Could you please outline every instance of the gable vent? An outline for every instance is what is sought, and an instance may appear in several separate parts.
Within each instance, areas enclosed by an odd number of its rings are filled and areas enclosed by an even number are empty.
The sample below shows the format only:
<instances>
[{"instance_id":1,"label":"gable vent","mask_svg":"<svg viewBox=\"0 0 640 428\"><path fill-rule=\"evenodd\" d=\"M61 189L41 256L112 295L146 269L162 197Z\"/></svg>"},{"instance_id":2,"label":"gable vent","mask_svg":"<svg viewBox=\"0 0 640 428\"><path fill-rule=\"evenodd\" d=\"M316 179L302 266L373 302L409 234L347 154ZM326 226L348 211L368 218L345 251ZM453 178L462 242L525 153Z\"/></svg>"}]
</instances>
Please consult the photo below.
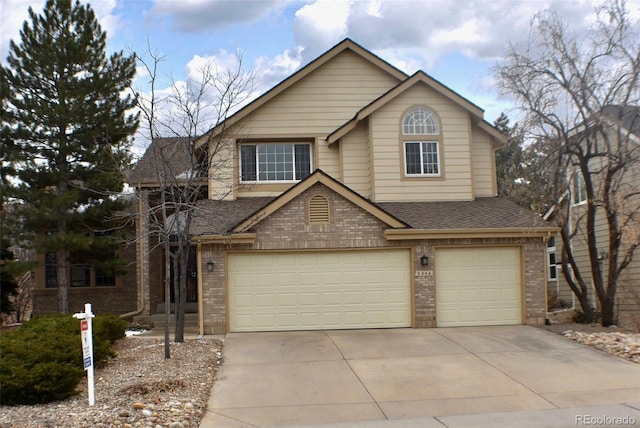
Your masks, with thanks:
<instances>
[{"instance_id":1,"label":"gable vent","mask_svg":"<svg viewBox=\"0 0 640 428\"><path fill-rule=\"evenodd\" d=\"M329 209L329 201L325 196L321 195L314 195L309 201L309 205L308 209L309 215L309 224L327 224L330 222Z\"/></svg>"}]
</instances>

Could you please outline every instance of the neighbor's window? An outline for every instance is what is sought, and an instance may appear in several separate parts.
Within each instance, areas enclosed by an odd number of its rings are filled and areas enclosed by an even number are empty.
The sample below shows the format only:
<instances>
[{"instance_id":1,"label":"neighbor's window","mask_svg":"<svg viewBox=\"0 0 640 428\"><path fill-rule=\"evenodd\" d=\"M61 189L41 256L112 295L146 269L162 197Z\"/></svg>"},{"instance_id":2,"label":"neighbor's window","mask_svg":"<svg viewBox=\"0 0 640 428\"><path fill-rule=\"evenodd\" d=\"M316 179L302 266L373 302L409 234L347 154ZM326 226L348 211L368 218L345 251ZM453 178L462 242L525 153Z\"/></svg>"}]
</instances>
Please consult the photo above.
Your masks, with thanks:
<instances>
[{"instance_id":1,"label":"neighbor's window","mask_svg":"<svg viewBox=\"0 0 640 428\"><path fill-rule=\"evenodd\" d=\"M115 275L111 272L105 269L99 267L95 267L95 286L115 286L116 282Z\"/></svg>"},{"instance_id":2,"label":"neighbor's window","mask_svg":"<svg viewBox=\"0 0 640 428\"><path fill-rule=\"evenodd\" d=\"M46 252L45 255L45 288L57 288L57 277L56 252Z\"/></svg>"},{"instance_id":3,"label":"neighbor's window","mask_svg":"<svg viewBox=\"0 0 640 428\"><path fill-rule=\"evenodd\" d=\"M416 107L405 114L402 121L402 132L403 136L412 136L412 139L404 141L405 175L410 176L439 176L441 172L440 163L440 129L439 122L434 112L423 107Z\"/></svg>"},{"instance_id":4,"label":"neighbor's window","mask_svg":"<svg viewBox=\"0 0 640 428\"><path fill-rule=\"evenodd\" d=\"M87 287L91 286L91 266L84 264L76 264L70 266L71 282L71 287Z\"/></svg>"},{"instance_id":5,"label":"neighbor's window","mask_svg":"<svg viewBox=\"0 0 640 428\"><path fill-rule=\"evenodd\" d=\"M572 194L574 204L579 204L587 202L587 194L584 179L580 171L576 171L573 176L573 196Z\"/></svg>"},{"instance_id":6,"label":"neighbor's window","mask_svg":"<svg viewBox=\"0 0 640 428\"><path fill-rule=\"evenodd\" d=\"M241 182L289 182L300 181L311 174L311 145L307 143L262 143L258 144L241 144L240 149Z\"/></svg>"},{"instance_id":7,"label":"neighbor's window","mask_svg":"<svg viewBox=\"0 0 640 428\"><path fill-rule=\"evenodd\" d=\"M556 255L555 237L551 237L548 243L547 248L547 255L548 277L549 280L558 280L558 265Z\"/></svg>"}]
</instances>

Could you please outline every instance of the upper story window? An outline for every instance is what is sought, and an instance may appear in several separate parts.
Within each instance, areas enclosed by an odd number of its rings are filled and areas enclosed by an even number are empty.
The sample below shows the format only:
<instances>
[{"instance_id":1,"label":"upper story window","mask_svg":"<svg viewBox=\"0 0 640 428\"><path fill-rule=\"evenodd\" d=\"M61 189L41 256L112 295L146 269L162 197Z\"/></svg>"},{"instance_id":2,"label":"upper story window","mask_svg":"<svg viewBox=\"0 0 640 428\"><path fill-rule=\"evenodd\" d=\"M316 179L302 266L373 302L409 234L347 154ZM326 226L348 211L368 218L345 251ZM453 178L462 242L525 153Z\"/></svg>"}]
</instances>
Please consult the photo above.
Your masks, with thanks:
<instances>
[{"instance_id":1,"label":"upper story window","mask_svg":"<svg viewBox=\"0 0 640 428\"><path fill-rule=\"evenodd\" d=\"M240 174L241 182L291 182L300 181L311 174L311 145L307 143L256 143L240 145Z\"/></svg>"},{"instance_id":2,"label":"upper story window","mask_svg":"<svg viewBox=\"0 0 640 428\"><path fill-rule=\"evenodd\" d=\"M572 201L574 205L585 203L587 200L587 195L585 182L582 174L579 170L574 173L572 181Z\"/></svg>"},{"instance_id":3,"label":"upper story window","mask_svg":"<svg viewBox=\"0 0 640 428\"><path fill-rule=\"evenodd\" d=\"M403 135L439 135L439 123L433 112L422 107L417 107L406 113L403 119Z\"/></svg>"},{"instance_id":4,"label":"upper story window","mask_svg":"<svg viewBox=\"0 0 640 428\"><path fill-rule=\"evenodd\" d=\"M440 176L441 172L440 160L441 156L440 151L440 127L438 119L434 112L423 107L416 107L405 114L402 121L402 132L403 136L405 168L405 175L417 177Z\"/></svg>"},{"instance_id":5,"label":"upper story window","mask_svg":"<svg viewBox=\"0 0 640 428\"><path fill-rule=\"evenodd\" d=\"M405 141L405 169L406 175L439 175L439 166L438 141Z\"/></svg>"}]
</instances>

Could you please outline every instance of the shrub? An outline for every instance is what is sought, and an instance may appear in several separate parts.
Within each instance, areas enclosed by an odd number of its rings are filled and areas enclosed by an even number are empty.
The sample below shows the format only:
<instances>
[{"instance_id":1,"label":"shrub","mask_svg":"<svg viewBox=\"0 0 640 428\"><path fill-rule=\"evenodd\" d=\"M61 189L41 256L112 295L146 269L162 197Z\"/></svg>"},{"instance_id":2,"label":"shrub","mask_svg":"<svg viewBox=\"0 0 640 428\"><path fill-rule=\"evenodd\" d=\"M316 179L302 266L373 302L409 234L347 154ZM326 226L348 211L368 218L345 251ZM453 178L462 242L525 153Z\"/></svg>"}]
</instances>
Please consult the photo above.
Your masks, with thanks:
<instances>
[{"instance_id":1,"label":"shrub","mask_svg":"<svg viewBox=\"0 0 640 428\"><path fill-rule=\"evenodd\" d=\"M108 340L112 344L118 340L125 337L127 322L122 319L118 316L114 314L98 314L93 321L93 329L94 337L99 337L104 340Z\"/></svg>"},{"instance_id":2,"label":"shrub","mask_svg":"<svg viewBox=\"0 0 640 428\"><path fill-rule=\"evenodd\" d=\"M579 310L576 310L572 320L575 323L583 324L587 324L589 323L584 312L578 309ZM601 315L599 311L595 309L594 310L594 316L593 323L597 323L600 321Z\"/></svg>"},{"instance_id":3,"label":"shrub","mask_svg":"<svg viewBox=\"0 0 640 428\"><path fill-rule=\"evenodd\" d=\"M0 336L0 347L2 351L2 359L0 359L0 403L9 405L18 404L29 404L44 403L65 398L74 394L75 388L84 375L82 363L82 352L78 335L70 335L62 330L45 332L29 328L23 331L22 329Z\"/></svg>"},{"instance_id":4,"label":"shrub","mask_svg":"<svg viewBox=\"0 0 640 428\"><path fill-rule=\"evenodd\" d=\"M2 354L0 361L0 403L9 405L45 403L66 398L74 394L76 386L84 376L82 353L82 344L80 338L80 322L69 315L54 315L34 319L23 324L20 329L0 336L0 347ZM94 364L98 364L114 355L110 345L125 335L126 322L114 315L102 314L93 319Z\"/></svg>"}]
</instances>

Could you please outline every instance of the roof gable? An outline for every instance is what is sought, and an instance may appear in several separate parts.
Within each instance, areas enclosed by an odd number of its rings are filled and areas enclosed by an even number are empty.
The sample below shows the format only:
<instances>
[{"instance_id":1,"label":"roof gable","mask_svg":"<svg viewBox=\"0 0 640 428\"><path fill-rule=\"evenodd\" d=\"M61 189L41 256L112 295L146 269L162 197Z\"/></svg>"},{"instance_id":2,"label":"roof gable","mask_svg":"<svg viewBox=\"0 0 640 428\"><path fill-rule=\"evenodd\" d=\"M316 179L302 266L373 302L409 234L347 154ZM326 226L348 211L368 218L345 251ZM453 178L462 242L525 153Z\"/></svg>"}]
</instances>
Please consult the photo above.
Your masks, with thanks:
<instances>
[{"instance_id":1,"label":"roof gable","mask_svg":"<svg viewBox=\"0 0 640 428\"><path fill-rule=\"evenodd\" d=\"M484 110L438 81L429 76L422 71L418 71L413 75L407 78L360 110L352 119L327 136L327 142L330 146L356 127L359 122L364 119L389 102L418 84L423 84L434 90L469 112L472 116L477 118L479 127L501 143L506 143L506 138L504 135L483 119L484 114Z\"/></svg>"},{"instance_id":2,"label":"roof gable","mask_svg":"<svg viewBox=\"0 0 640 428\"><path fill-rule=\"evenodd\" d=\"M251 227L263 220L289 202L317 183L321 183L388 225L392 228L406 228L408 225L362 196L340 183L325 173L321 170L316 170L314 173L285 192L262 208L255 212L231 229L231 233L240 233L248 231Z\"/></svg>"},{"instance_id":3,"label":"roof gable","mask_svg":"<svg viewBox=\"0 0 640 428\"><path fill-rule=\"evenodd\" d=\"M217 135L240 121L295 84L343 52L349 50L372 64L399 81L405 80L408 75L392 65L361 46L350 39L346 38L323 54L272 88L240 110L225 120L223 124L218 125L206 133L196 141L196 146L200 146L213 136Z\"/></svg>"}]
</instances>

